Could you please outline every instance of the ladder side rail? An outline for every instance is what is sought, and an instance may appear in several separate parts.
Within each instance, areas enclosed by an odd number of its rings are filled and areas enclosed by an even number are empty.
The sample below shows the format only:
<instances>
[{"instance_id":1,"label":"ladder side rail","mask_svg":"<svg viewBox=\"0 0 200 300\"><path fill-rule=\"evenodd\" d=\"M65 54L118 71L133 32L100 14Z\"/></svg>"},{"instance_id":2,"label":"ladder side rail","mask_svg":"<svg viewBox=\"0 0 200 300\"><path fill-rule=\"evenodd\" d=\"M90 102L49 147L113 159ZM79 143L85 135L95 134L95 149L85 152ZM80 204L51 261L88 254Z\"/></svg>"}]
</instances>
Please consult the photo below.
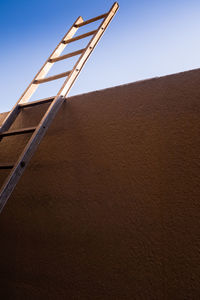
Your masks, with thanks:
<instances>
[{"instance_id":1,"label":"ladder side rail","mask_svg":"<svg viewBox=\"0 0 200 300\"><path fill-rule=\"evenodd\" d=\"M20 107L19 107L18 103L16 103L12 110L8 113L3 122L0 128L0 133L1 133L8 130L17 117L20 111Z\"/></svg>"},{"instance_id":2,"label":"ladder side rail","mask_svg":"<svg viewBox=\"0 0 200 300\"><path fill-rule=\"evenodd\" d=\"M0 194L0 214L3 209L10 195L18 182L26 167L32 156L36 150L40 143L43 137L51 123L57 112L60 107L65 99L65 98L61 96L57 96L53 101L42 119L39 124L37 128L31 137L25 148L20 156L18 160L15 164L9 176L2 187Z\"/></svg>"},{"instance_id":3,"label":"ladder side rail","mask_svg":"<svg viewBox=\"0 0 200 300\"><path fill-rule=\"evenodd\" d=\"M97 30L95 35L92 38L85 49L85 50L78 60L67 79L65 81L57 95L61 95L65 97L66 97L70 90L74 82L78 76L83 67L90 55L105 31L111 21L119 8L119 5L116 1L111 8L107 15L101 23Z\"/></svg>"}]
</instances>

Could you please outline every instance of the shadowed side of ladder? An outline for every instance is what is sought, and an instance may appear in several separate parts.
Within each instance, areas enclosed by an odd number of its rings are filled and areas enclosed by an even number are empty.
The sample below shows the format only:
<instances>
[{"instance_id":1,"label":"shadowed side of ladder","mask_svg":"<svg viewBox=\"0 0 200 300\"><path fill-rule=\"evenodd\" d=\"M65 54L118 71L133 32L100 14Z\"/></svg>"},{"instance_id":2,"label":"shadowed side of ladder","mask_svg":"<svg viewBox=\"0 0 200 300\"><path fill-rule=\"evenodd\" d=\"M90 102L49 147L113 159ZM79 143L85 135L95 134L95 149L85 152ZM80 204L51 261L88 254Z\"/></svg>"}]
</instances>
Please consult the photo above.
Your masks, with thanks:
<instances>
[{"instance_id":1,"label":"shadowed side of ladder","mask_svg":"<svg viewBox=\"0 0 200 300\"><path fill-rule=\"evenodd\" d=\"M25 148L15 165L13 166L12 167L12 172L8 177L4 185L3 184L2 190L0 196L0 212L1 212L7 201L7 200L15 187L26 167L32 156L37 148L43 137L53 119L64 100L64 97L60 96L59 95L51 105L44 116ZM11 167L9 164L7 168L7 169Z\"/></svg>"}]
</instances>

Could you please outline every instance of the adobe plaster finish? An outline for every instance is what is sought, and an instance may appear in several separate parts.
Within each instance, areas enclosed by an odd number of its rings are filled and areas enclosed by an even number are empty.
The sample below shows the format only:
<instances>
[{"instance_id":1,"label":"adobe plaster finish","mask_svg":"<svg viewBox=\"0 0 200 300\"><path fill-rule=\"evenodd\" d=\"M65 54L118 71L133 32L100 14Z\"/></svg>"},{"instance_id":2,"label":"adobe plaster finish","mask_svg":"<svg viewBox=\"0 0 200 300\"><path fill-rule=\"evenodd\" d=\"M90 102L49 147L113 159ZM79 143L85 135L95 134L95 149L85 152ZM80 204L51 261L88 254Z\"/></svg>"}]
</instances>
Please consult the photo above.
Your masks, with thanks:
<instances>
[{"instance_id":1,"label":"adobe plaster finish","mask_svg":"<svg viewBox=\"0 0 200 300\"><path fill-rule=\"evenodd\" d=\"M199 178L200 116L200 70L192 71L130 84L77 96L70 98L70 102L63 105L12 195L0 217L0 291L1 299L159 299L199 299L200 291L200 182ZM4 138L0 145L0 159L4 162L15 160L25 141L25 136ZM47 105L26 109L17 119L13 127L35 126ZM1 182L6 171L0 171ZM5 113L0 115L0 123L5 118Z\"/></svg>"}]
</instances>

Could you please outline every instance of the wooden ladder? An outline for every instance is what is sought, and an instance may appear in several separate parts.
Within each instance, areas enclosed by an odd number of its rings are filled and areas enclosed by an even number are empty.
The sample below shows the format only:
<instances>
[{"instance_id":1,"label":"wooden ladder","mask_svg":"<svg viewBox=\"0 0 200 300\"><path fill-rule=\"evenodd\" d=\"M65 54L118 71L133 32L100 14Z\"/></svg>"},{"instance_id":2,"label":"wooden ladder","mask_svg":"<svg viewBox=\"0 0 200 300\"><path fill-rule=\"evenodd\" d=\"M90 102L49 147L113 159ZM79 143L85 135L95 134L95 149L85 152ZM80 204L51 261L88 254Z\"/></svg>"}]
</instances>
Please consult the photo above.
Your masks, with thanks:
<instances>
[{"instance_id":1,"label":"wooden ladder","mask_svg":"<svg viewBox=\"0 0 200 300\"><path fill-rule=\"evenodd\" d=\"M78 18L58 45L42 67L16 104L5 119L0 129L0 140L6 137L23 134L31 134L30 139L29 140L15 164L10 163L6 164L0 164L0 169L11 169L10 173L6 179L0 191L0 212L2 211L6 203L34 153L41 141L45 133L50 125L58 110L61 106L81 70L103 34L120 6L115 2L109 11L109 12L86 21L81 17ZM37 126L28 128L24 128L16 130L8 130L11 126L20 112L27 107L44 104L45 102L50 104L45 114ZM58 79L63 77L67 77L58 93L55 97L48 98L32 102L28 102L30 98L36 90L39 85L43 83ZM79 55L79 57L72 70L53 76L45 77L55 62ZM61 56L61 54L66 46L70 43L87 37L92 35L92 37L86 47L80 50ZM99 20L103 19L100 25L97 29L81 35L73 37L77 30L81 27Z\"/></svg>"}]
</instances>

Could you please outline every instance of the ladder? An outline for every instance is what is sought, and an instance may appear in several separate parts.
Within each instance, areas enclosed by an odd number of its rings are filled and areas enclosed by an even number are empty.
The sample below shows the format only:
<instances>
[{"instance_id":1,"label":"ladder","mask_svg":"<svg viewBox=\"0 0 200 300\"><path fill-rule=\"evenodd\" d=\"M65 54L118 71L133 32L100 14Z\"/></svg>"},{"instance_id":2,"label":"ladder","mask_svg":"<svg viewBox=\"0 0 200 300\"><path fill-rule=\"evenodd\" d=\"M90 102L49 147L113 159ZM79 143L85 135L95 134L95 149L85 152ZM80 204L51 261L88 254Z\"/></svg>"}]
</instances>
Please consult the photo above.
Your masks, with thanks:
<instances>
[{"instance_id":1,"label":"ladder","mask_svg":"<svg viewBox=\"0 0 200 300\"><path fill-rule=\"evenodd\" d=\"M10 163L4 164L0 164L0 170L11 170L10 173L3 184L0 191L0 213L1 213L6 203L33 155L56 114L59 109L66 98L67 95L72 86L87 60L119 8L119 4L115 2L109 11L109 12L94 18L84 21L82 17L78 18L44 64L33 80L27 88L13 108L8 114L3 123L0 129L0 140L7 137L24 134L30 134L30 137L26 145L15 164ZM50 103L48 108L38 125L34 127L18 129L19 130L8 130L22 110L28 107L45 104L43 103ZM40 84L61 78L63 77L67 77L56 96L35 101L29 102L30 98L36 90ZM54 63L74 56L79 56L72 70L53 76L45 77L50 70ZM89 42L85 48L61 56L61 54L67 45L68 44L87 37L92 36ZM97 29L75 37L73 37L78 29L81 27L102 19L102 21Z\"/></svg>"}]
</instances>

